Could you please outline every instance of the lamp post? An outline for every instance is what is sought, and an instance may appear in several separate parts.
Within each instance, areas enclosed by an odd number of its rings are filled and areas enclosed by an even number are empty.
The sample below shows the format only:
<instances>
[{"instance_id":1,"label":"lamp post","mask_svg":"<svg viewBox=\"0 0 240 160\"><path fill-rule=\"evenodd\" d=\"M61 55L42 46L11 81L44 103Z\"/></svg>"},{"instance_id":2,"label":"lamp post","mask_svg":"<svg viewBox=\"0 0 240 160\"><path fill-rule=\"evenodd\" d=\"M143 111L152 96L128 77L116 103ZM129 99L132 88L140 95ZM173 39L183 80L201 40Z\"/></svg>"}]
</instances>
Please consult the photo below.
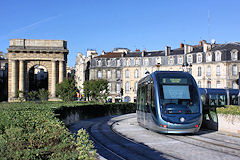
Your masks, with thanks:
<instances>
[{"instance_id":1,"label":"lamp post","mask_svg":"<svg viewBox=\"0 0 240 160\"><path fill-rule=\"evenodd\" d=\"M183 71L185 72L189 72L191 75L192 68L192 64L187 62L186 62L182 64Z\"/></svg>"},{"instance_id":2,"label":"lamp post","mask_svg":"<svg viewBox=\"0 0 240 160\"><path fill-rule=\"evenodd\" d=\"M158 72L159 70L161 65L162 64L158 63L156 65Z\"/></svg>"}]
</instances>

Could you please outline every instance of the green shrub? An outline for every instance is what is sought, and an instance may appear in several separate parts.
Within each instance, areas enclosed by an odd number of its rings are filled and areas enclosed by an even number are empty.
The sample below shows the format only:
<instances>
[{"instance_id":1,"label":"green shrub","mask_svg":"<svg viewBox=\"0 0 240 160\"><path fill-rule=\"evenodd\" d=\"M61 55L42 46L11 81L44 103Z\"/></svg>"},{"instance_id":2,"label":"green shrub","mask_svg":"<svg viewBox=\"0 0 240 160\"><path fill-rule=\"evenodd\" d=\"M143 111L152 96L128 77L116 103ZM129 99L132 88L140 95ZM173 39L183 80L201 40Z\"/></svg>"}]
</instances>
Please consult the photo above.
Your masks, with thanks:
<instances>
[{"instance_id":1,"label":"green shrub","mask_svg":"<svg viewBox=\"0 0 240 160\"><path fill-rule=\"evenodd\" d=\"M57 84L56 89L56 93L61 97L59 98L66 102L69 102L74 100L74 98L76 91L75 84L75 80L72 78L68 79L67 79L62 82L63 83Z\"/></svg>"},{"instance_id":2,"label":"green shrub","mask_svg":"<svg viewBox=\"0 0 240 160\"><path fill-rule=\"evenodd\" d=\"M84 160L88 159L91 160L95 159L96 155L96 150L94 150L94 146L92 141L90 139L89 141L89 136L87 132L85 131L87 130L81 129L78 132L77 145L77 149L79 152L79 154L78 159L80 160Z\"/></svg>"},{"instance_id":3,"label":"green shrub","mask_svg":"<svg viewBox=\"0 0 240 160\"><path fill-rule=\"evenodd\" d=\"M227 107L223 107L217 108L217 113L224 114L239 115L240 115L240 106L225 106Z\"/></svg>"},{"instance_id":4,"label":"green shrub","mask_svg":"<svg viewBox=\"0 0 240 160\"><path fill-rule=\"evenodd\" d=\"M48 99L49 94L48 90L42 89L41 88L38 92L38 96L42 102L45 101L49 100Z\"/></svg>"},{"instance_id":5,"label":"green shrub","mask_svg":"<svg viewBox=\"0 0 240 160\"><path fill-rule=\"evenodd\" d=\"M76 149L77 146L75 142L75 139L65 126L60 120L56 118L53 112L56 108L60 107L61 104L53 103L39 103L25 102L23 103L0 103L0 159L77 159L78 155L78 151Z\"/></svg>"}]
</instances>

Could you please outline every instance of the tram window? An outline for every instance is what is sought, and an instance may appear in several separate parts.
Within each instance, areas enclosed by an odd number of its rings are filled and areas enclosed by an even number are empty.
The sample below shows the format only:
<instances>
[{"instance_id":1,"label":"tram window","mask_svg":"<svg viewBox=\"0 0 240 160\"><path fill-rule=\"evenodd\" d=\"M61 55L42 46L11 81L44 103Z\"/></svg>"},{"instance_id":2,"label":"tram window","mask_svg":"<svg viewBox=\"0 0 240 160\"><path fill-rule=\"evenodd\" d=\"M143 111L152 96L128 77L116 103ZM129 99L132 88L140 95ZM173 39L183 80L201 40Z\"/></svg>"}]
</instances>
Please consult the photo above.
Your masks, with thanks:
<instances>
[{"instance_id":1,"label":"tram window","mask_svg":"<svg viewBox=\"0 0 240 160\"><path fill-rule=\"evenodd\" d=\"M226 103L225 95L218 95L218 105L225 105Z\"/></svg>"},{"instance_id":2,"label":"tram window","mask_svg":"<svg viewBox=\"0 0 240 160\"><path fill-rule=\"evenodd\" d=\"M157 117L156 111L157 113L155 103L155 97L154 84L152 79L151 82L151 87L150 85L151 89L151 109L155 117Z\"/></svg>"},{"instance_id":3,"label":"tram window","mask_svg":"<svg viewBox=\"0 0 240 160\"><path fill-rule=\"evenodd\" d=\"M235 95L231 95L231 105L238 105L238 97Z\"/></svg>"},{"instance_id":4,"label":"tram window","mask_svg":"<svg viewBox=\"0 0 240 160\"><path fill-rule=\"evenodd\" d=\"M217 95L209 95L209 105L213 106L216 105L217 105Z\"/></svg>"}]
</instances>

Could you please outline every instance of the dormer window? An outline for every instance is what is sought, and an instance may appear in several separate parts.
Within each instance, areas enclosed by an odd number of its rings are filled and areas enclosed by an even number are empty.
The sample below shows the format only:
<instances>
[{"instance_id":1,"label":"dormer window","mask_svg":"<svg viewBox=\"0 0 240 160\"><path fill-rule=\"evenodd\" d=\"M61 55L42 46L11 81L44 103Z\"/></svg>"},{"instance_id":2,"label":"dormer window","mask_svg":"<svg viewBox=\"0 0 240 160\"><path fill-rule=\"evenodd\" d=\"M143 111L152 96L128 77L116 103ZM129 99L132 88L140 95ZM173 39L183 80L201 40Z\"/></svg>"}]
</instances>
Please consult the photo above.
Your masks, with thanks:
<instances>
[{"instance_id":1,"label":"dormer window","mask_svg":"<svg viewBox=\"0 0 240 160\"><path fill-rule=\"evenodd\" d=\"M170 57L169 60L169 65L173 65L174 61L173 62L173 57Z\"/></svg>"},{"instance_id":2,"label":"dormer window","mask_svg":"<svg viewBox=\"0 0 240 160\"><path fill-rule=\"evenodd\" d=\"M237 51L235 50L234 49L231 53L232 60L235 61L237 60Z\"/></svg>"},{"instance_id":3,"label":"dormer window","mask_svg":"<svg viewBox=\"0 0 240 160\"><path fill-rule=\"evenodd\" d=\"M112 61L108 60L107 61L107 66L110 66L111 63L110 62Z\"/></svg>"},{"instance_id":4,"label":"dormer window","mask_svg":"<svg viewBox=\"0 0 240 160\"><path fill-rule=\"evenodd\" d=\"M159 56L156 60L156 62L157 64L161 64L161 58Z\"/></svg>"},{"instance_id":5,"label":"dormer window","mask_svg":"<svg viewBox=\"0 0 240 160\"><path fill-rule=\"evenodd\" d=\"M125 63L126 62L125 64L127 65L125 66L129 66L130 62L129 63L129 59L126 59Z\"/></svg>"},{"instance_id":6,"label":"dormer window","mask_svg":"<svg viewBox=\"0 0 240 160\"><path fill-rule=\"evenodd\" d=\"M148 59L146 57L144 60L144 65L147 66L148 64Z\"/></svg>"},{"instance_id":7,"label":"dormer window","mask_svg":"<svg viewBox=\"0 0 240 160\"><path fill-rule=\"evenodd\" d=\"M188 63L191 64L192 64L192 55L188 55L187 60Z\"/></svg>"},{"instance_id":8,"label":"dormer window","mask_svg":"<svg viewBox=\"0 0 240 160\"><path fill-rule=\"evenodd\" d=\"M198 54L197 55L197 63L201 63L202 61L202 54L200 53Z\"/></svg>"},{"instance_id":9,"label":"dormer window","mask_svg":"<svg viewBox=\"0 0 240 160\"><path fill-rule=\"evenodd\" d=\"M180 56L178 58L178 64L183 64L183 58L184 57Z\"/></svg>"},{"instance_id":10,"label":"dormer window","mask_svg":"<svg viewBox=\"0 0 240 160\"><path fill-rule=\"evenodd\" d=\"M98 60L97 63L98 66L101 66L101 60Z\"/></svg>"},{"instance_id":11,"label":"dormer window","mask_svg":"<svg viewBox=\"0 0 240 160\"><path fill-rule=\"evenodd\" d=\"M137 59L139 58L135 59L135 65L139 65L139 59Z\"/></svg>"},{"instance_id":12,"label":"dormer window","mask_svg":"<svg viewBox=\"0 0 240 160\"><path fill-rule=\"evenodd\" d=\"M121 65L120 60L119 58L117 61L117 66L120 66Z\"/></svg>"},{"instance_id":13,"label":"dormer window","mask_svg":"<svg viewBox=\"0 0 240 160\"><path fill-rule=\"evenodd\" d=\"M207 53L206 60L207 62L211 62L212 60L212 54L211 53Z\"/></svg>"},{"instance_id":14,"label":"dormer window","mask_svg":"<svg viewBox=\"0 0 240 160\"><path fill-rule=\"evenodd\" d=\"M215 53L215 61L221 61L221 52L219 51Z\"/></svg>"}]
</instances>

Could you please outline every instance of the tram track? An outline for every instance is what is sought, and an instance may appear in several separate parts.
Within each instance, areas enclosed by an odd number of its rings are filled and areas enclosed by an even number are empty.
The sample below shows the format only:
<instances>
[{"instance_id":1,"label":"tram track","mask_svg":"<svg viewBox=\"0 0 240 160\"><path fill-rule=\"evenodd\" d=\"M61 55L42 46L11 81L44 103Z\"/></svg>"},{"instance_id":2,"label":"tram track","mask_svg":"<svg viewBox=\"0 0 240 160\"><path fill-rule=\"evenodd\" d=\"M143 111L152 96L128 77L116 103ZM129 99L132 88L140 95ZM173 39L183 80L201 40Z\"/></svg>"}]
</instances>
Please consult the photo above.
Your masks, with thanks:
<instances>
[{"instance_id":1,"label":"tram track","mask_svg":"<svg viewBox=\"0 0 240 160\"><path fill-rule=\"evenodd\" d=\"M152 149L147 146L133 141L119 134L112 129L112 126L115 124L122 120L120 120L112 122L108 125L105 124L109 122L106 119L105 121L90 125L87 129L88 133L89 133L91 138L98 147L96 148L101 150L101 152L105 152L105 155L102 155L108 159L116 159L125 160L129 159L134 160L134 159L139 160L149 160L170 159L176 159L180 160L180 159L174 156L163 154L157 151ZM104 151L102 150L102 149L106 150Z\"/></svg>"}]
</instances>

